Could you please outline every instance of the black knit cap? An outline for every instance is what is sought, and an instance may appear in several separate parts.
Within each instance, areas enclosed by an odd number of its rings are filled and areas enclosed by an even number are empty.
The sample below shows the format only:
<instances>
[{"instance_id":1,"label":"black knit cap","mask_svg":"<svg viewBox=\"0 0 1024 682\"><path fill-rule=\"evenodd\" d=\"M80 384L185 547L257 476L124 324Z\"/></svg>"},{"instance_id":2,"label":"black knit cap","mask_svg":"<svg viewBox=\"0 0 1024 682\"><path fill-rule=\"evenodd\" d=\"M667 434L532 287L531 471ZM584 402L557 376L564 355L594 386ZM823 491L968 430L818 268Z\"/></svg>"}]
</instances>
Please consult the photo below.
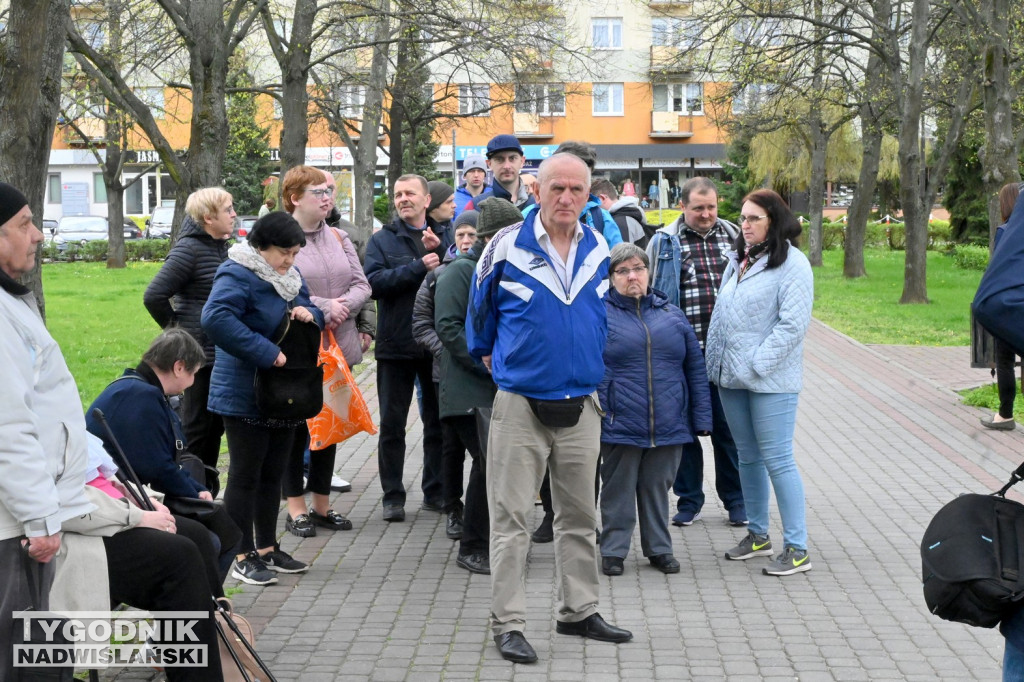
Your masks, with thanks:
<instances>
[{"instance_id":1,"label":"black knit cap","mask_svg":"<svg viewBox=\"0 0 1024 682\"><path fill-rule=\"evenodd\" d=\"M428 209L428 213L436 209L450 197L454 193L454 189L449 185L442 181L430 181L428 184L428 193L431 199Z\"/></svg>"},{"instance_id":2,"label":"black knit cap","mask_svg":"<svg viewBox=\"0 0 1024 682\"><path fill-rule=\"evenodd\" d=\"M22 192L13 186L7 183L0 182L0 226L5 224L26 206L29 202Z\"/></svg>"}]
</instances>

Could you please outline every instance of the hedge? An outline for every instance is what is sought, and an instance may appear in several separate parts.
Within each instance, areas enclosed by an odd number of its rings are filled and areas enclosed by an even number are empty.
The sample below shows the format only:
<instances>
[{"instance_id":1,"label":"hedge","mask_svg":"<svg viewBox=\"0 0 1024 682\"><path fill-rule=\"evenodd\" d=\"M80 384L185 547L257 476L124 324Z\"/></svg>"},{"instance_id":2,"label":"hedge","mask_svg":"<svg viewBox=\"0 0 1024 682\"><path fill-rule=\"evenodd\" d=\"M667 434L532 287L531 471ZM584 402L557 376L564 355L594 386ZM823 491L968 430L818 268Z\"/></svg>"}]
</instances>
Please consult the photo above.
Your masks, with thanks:
<instances>
[{"instance_id":1,"label":"hedge","mask_svg":"<svg viewBox=\"0 0 1024 682\"><path fill-rule=\"evenodd\" d=\"M107 260L108 244L107 240L95 240L82 245L74 243L68 243L64 251L60 251L55 243L48 241L43 245L43 258L52 261L60 261L73 262L77 261L94 262L99 262ZM141 239L125 241L125 253L126 261L153 261L165 259L170 249L170 241L166 239Z\"/></svg>"}]
</instances>

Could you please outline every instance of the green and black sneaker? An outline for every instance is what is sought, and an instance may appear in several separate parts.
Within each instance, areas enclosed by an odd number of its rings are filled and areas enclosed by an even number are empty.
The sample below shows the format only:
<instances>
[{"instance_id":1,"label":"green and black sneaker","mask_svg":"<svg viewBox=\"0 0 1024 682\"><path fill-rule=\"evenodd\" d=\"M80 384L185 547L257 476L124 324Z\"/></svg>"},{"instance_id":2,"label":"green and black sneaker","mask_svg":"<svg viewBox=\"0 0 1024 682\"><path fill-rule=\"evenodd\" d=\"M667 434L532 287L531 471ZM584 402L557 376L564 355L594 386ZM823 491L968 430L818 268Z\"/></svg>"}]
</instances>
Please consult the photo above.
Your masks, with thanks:
<instances>
[{"instance_id":1,"label":"green and black sneaker","mask_svg":"<svg viewBox=\"0 0 1024 682\"><path fill-rule=\"evenodd\" d=\"M748 532L747 536L736 546L725 553L725 558L731 560L744 560L759 556L771 556L773 552L771 541L767 535L762 536L754 534L753 532Z\"/></svg>"},{"instance_id":2,"label":"green and black sneaker","mask_svg":"<svg viewBox=\"0 0 1024 682\"><path fill-rule=\"evenodd\" d=\"M809 571L812 567L807 551L790 547L786 547L784 551L780 556L769 563L769 566L763 569L763 575L786 576L801 572Z\"/></svg>"}]
</instances>

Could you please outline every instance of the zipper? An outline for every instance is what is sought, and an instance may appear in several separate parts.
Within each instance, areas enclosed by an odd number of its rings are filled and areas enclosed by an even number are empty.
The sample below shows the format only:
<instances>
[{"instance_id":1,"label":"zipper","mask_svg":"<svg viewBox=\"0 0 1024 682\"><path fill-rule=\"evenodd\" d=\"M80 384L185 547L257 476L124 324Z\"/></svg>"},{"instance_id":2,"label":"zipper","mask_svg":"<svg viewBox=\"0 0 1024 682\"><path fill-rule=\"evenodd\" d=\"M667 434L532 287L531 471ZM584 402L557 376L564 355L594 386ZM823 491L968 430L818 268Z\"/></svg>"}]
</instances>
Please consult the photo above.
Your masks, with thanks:
<instances>
[{"instance_id":1,"label":"zipper","mask_svg":"<svg viewBox=\"0 0 1024 682\"><path fill-rule=\"evenodd\" d=\"M649 422L650 443L650 447L655 447L655 440L654 435L655 423L653 401L653 386L651 337L649 329L642 317L641 304L641 298L636 299L636 310L639 321L645 332L646 340L646 353L647 375Z\"/></svg>"}]
</instances>

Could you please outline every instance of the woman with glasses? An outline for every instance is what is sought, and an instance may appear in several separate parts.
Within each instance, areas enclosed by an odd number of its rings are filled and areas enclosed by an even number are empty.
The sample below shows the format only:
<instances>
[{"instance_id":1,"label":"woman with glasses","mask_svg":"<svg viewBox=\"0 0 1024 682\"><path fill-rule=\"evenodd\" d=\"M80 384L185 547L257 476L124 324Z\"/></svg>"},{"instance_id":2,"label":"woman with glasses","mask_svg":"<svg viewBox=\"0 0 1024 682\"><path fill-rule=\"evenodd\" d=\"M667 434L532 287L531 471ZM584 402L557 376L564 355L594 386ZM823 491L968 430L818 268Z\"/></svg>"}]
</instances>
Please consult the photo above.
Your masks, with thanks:
<instances>
[{"instance_id":1,"label":"woman with glasses","mask_svg":"<svg viewBox=\"0 0 1024 682\"><path fill-rule=\"evenodd\" d=\"M350 368L362 361L362 349L355 319L370 295L370 286L364 274L355 248L345 231L327 226L325 220L334 207L333 189L329 184L324 171L308 166L295 166L286 173L282 183L282 198L284 207L300 225L305 236L305 243L297 255L295 263L309 289L312 301L325 315L325 330L331 330ZM317 527L329 530L351 530L351 521L330 507L331 480L334 473L336 444L310 452L307 486L303 485L304 454L309 440L308 429L304 422L298 429L283 480L283 492L288 501L287 530L298 537L315 536ZM311 494L311 506L307 508L304 493L307 487Z\"/></svg>"},{"instance_id":2,"label":"woman with glasses","mask_svg":"<svg viewBox=\"0 0 1024 682\"><path fill-rule=\"evenodd\" d=\"M802 228L782 198L772 190L758 189L744 197L741 212L741 233L726 269L710 324L705 350L709 380L718 386L726 418L738 449L739 472L749 524L747 537L724 555L727 559L742 560L775 554L769 535L769 503L774 489L783 527L783 550L762 573L783 576L812 569L807 547L804 489L793 455L793 438L799 391L802 386L802 355L804 338L810 322L813 299L813 276L808 260L796 246Z\"/></svg>"},{"instance_id":3,"label":"woman with glasses","mask_svg":"<svg viewBox=\"0 0 1024 682\"><path fill-rule=\"evenodd\" d=\"M600 500L603 529L601 536L602 570L606 576L622 575L639 509L641 550L652 566L664 573L679 573L680 565L673 554L667 514L668 495L680 463L683 445L711 432L712 422L710 393L702 354L695 332L680 309L669 303L665 294L649 288L648 255L633 243L620 243L610 253L610 288L605 296L609 332L604 352L605 373L597 391L604 410L601 439L601 475L603 487Z\"/></svg>"}]
</instances>

